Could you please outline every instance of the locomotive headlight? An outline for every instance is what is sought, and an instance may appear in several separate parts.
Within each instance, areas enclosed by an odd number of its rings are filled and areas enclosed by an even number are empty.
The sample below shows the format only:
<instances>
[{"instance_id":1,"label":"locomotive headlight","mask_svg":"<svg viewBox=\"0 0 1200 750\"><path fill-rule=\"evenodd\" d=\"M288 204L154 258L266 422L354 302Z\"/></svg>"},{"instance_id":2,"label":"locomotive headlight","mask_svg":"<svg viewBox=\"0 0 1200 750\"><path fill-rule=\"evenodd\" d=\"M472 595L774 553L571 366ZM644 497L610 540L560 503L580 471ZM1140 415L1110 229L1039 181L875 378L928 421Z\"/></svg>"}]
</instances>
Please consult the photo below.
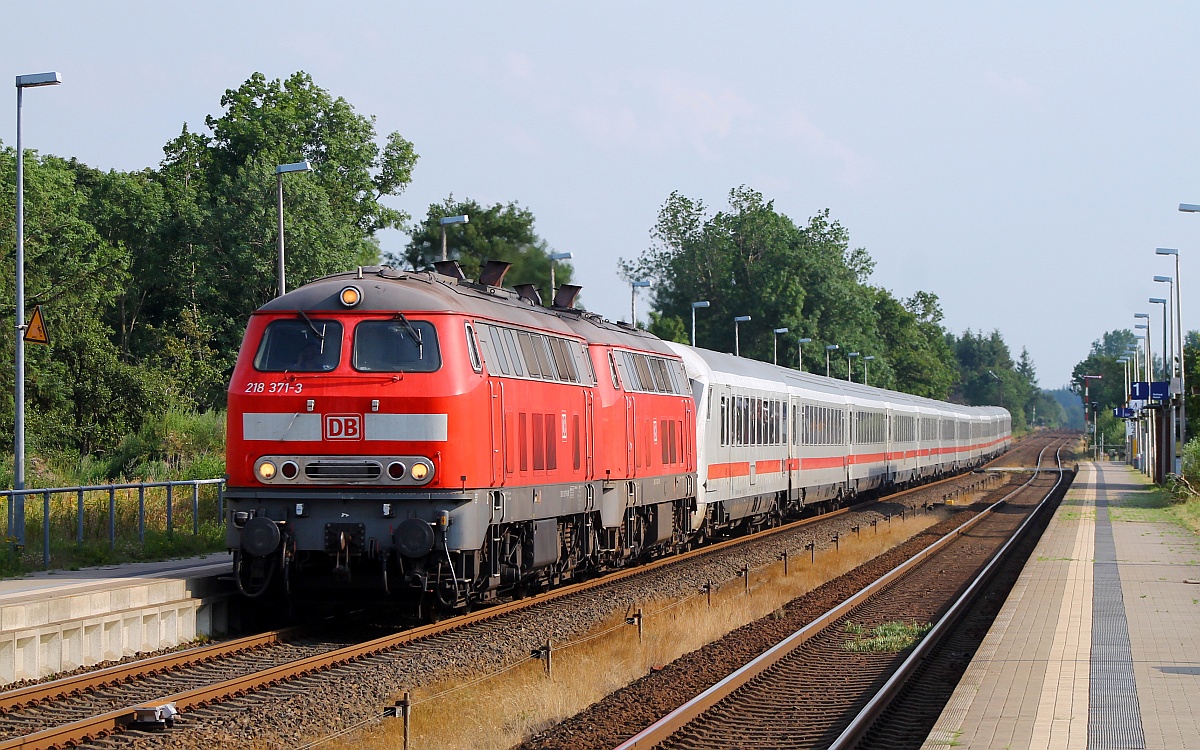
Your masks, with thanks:
<instances>
[{"instance_id":1,"label":"locomotive headlight","mask_svg":"<svg viewBox=\"0 0 1200 750\"><path fill-rule=\"evenodd\" d=\"M257 472L260 478L264 481L269 481L275 476L277 469L275 465L270 461L264 461L257 467Z\"/></svg>"},{"instance_id":2,"label":"locomotive headlight","mask_svg":"<svg viewBox=\"0 0 1200 750\"><path fill-rule=\"evenodd\" d=\"M339 298L342 305L348 308L356 307L360 302L362 298L362 294L361 290L354 286L347 286L340 291Z\"/></svg>"},{"instance_id":3,"label":"locomotive headlight","mask_svg":"<svg viewBox=\"0 0 1200 750\"><path fill-rule=\"evenodd\" d=\"M415 462L410 469L410 475L414 481L422 481L426 479L430 472L430 469L428 465L422 462Z\"/></svg>"}]
</instances>

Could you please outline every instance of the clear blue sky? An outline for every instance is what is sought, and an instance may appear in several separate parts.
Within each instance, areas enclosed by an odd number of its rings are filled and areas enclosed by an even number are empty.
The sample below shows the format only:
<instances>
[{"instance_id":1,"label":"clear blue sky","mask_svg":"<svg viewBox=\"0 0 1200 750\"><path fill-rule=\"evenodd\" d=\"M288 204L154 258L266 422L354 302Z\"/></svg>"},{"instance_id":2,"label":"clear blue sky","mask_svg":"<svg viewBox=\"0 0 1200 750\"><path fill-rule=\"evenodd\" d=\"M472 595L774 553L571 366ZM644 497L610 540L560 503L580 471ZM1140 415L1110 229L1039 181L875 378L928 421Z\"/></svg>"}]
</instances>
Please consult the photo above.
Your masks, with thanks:
<instances>
[{"instance_id":1,"label":"clear blue sky","mask_svg":"<svg viewBox=\"0 0 1200 750\"><path fill-rule=\"evenodd\" d=\"M258 70L275 79L305 69L323 87L376 118L381 135L398 129L421 154L412 187L394 204L417 216L449 194L486 203L517 201L535 213L538 231L557 251L572 251L586 306L612 318L628 317L629 289L616 276L616 259L643 251L659 205L674 190L722 208L728 189L744 183L764 193L799 223L826 206L878 263L873 281L904 297L921 288L940 296L951 331L1000 329L1015 355L1028 346L1044 387L1060 386L1102 331L1131 326L1134 314L1166 290L1150 276L1173 273L1154 247L1180 247L1183 257L1185 323L1197 328L1190 289L1200 282L1200 216L1177 213L1178 202L1200 202L1197 78L1200 74L1200 7L1186 3L806 3L616 2L594 3L445 3L161 2L50 2L5 4L0 70L6 77L57 69L65 85L28 93L25 112L27 146L105 168L136 169L159 164L166 141L219 109L219 97ZM15 93L0 101L0 141L13 145ZM408 238L394 231L383 237L384 248L401 248Z\"/></svg>"}]
</instances>

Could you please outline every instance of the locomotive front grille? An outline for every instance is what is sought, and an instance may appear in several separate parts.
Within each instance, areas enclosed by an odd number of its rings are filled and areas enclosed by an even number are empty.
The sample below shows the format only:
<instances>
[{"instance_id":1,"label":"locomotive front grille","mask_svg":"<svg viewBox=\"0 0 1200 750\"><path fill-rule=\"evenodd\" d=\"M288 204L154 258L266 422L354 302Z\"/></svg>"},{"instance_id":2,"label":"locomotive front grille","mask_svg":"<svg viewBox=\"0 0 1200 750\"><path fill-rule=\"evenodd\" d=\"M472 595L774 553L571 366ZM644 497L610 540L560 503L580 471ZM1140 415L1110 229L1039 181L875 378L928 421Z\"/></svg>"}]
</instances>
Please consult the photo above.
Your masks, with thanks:
<instances>
[{"instance_id":1,"label":"locomotive front grille","mask_svg":"<svg viewBox=\"0 0 1200 750\"><path fill-rule=\"evenodd\" d=\"M346 481L373 481L379 479L383 470L382 465L374 461L342 461L321 460L308 462L303 469L307 479L331 481L335 480Z\"/></svg>"}]
</instances>

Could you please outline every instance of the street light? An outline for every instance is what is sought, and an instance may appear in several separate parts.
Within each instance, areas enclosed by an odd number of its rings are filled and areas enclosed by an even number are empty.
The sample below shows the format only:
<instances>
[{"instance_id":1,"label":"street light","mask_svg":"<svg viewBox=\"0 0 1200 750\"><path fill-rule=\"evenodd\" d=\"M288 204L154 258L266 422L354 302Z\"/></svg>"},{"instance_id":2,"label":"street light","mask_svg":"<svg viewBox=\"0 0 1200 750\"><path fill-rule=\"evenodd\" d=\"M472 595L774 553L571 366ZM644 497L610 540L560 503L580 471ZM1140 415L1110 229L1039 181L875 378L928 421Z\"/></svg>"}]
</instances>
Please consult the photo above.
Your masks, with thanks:
<instances>
[{"instance_id":1,"label":"street light","mask_svg":"<svg viewBox=\"0 0 1200 750\"><path fill-rule=\"evenodd\" d=\"M1003 380L990 369L987 371L990 376L998 382L1000 406L1004 408ZM1085 421L1086 419L1086 412L1085 414Z\"/></svg>"},{"instance_id":2,"label":"street light","mask_svg":"<svg viewBox=\"0 0 1200 750\"><path fill-rule=\"evenodd\" d=\"M631 286L631 318L630 323L635 328L637 327L636 316L636 296L638 288L650 288L651 282L647 280L634 280L630 282Z\"/></svg>"},{"instance_id":3,"label":"street light","mask_svg":"<svg viewBox=\"0 0 1200 750\"><path fill-rule=\"evenodd\" d=\"M830 377L830 354L831 352L840 348L838 344L833 344L825 346L826 356L826 378Z\"/></svg>"},{"instance_id":4,"label":"street light","mask_svg":"<svg viewBox=\"0 0 1200 750\"><path fill-rule=\"evenodd\" d=\"M447 260L447 241L446 226L453 224L462 224L469 223L469 215L461 215L457 216L449 216L440 218L439 221L441 232L441 237L442 261Z\"/></svg>"},{"instance_id":5,"label":"street light","mask_svg":"<svg viewBox=\"0 0 1200 750\"><path fill-rule=\"evenodd\" d=\"M25 307L24 290L24 257L23 234L24 229L23 166L23 150L21 121L23 90L29 88L61 84L60 74L53 72L19 75L15 77L16 95L16 196L15 303L16 307L15 358L14 490L25 490L25 428L24 395L25 366L24 361ZM15 524L14 512L10 509L10 528L14 529L18 546L25 546L25 495L18 495L13 498L15 505Z\"/></svg>"},{"instance_id":6,"label":"street light","mask_svg":"<svg viewBox=\"0 0 1200 750\"><path fill-rule=\"evenodd\" d=\"M1169 376L1171 378L1175 377L1176 366L1175 359L1176 348L1175 323L1175 314L1173 302L1174 278L1170 276L1166 276L1154 275L1153 280L1158 283L1167 283L1169 287L1166 312L1169 316L1171 322L1169 323L1170 331L1170 358L1171 364ZM1180 351L1180 359L1182 359L1182 351ZM1166 347L1163 352L1167 352Z\"/></svg>"},{"instance_id":7,"label":"street light","mask_svg":"<svg viewBox=\"0 0 1200 750\"><path fill-rule=\"evenodd\" d=\"M1147 331L1145 339L1147 354L1147 381L1154 381L1153 361L1151 341L1149 329L1149 321L1150 317L1148 313L1134 313L1134 319L1143 319L1147 322L1144 324L1135 324L1134 328Z\"/></svg>"},{"instance_id":8,"label":"street light","mask_svg":"<svg viewBox=\"0 0 1200 750\"><path fill-rule=\"evenodd\" d=\"M1087 421L1087 411L1092 408L1089 400L1088 393L1089 380L1094 379L1098 380L1102 379L1102 375L1084 375L1083 378L1085 389L1085 428ZM1096 444L1096 438L1098 434L1098 418L1093 418L1093 453L1095 456Z\"/></svg>"},{"instance_id":9,"label":"street light","mask_svg":"<svg viewBox=\"0 0 1200 750\"><path fill-rule=\"evenodd\" d=\"M573 254L570 252L562 252L560 253L550 253L548 257L550 261L550 299L553 300L556 292L556 282L555 273L556 261L573 259Z\"/></svg>"},{"instance_id":10,"label":"street light","mask_svg":"<svg viewBox=\"0 0 1200 750\"><path fill-rule=\"evenodd\" d=\"M277 177L277 214L278 218L277 263L278 296L283 296L286 292L285 269L284 216L283 197L283 175L287 173L312 171L312 167L307 160L299 162L275 166L275 170Z\"/></svg>"},{"instance_id":11,"label":"street light","mask_svg":"<svg viewBox=\"0 0 1200 750\"><path fill-rule=\"evenodd\" d=\"M1176 337L1176 345L1174 351L1178 353L1179 360L1180 396L1178 415L1178 434L1176 438L1181 445L1186 439L1186 379L1184 365L1184 338L1181 302L1181 281L1179 251L1173 248L1156 248L1156 255L1174 256L1175 260L1174 290L1175 300L1174 316ZM1192 204L1180 204L1179 209L1186 212L1194 212L1197 207Z\"/></svg>"},{"instance_id":12,"label":"street light","mask_svg":"<svg viewBox=\"0 0 1200 750\"><path fill-rule=\"evenodd\" d=\"M860 352L849 352L847 355L848 364L847 381L852 381L852 376L851 378L852 370L851 363L853 358L859 356Z\"/></svg>"},{"instance_id":13,"label":"street light","mask_svg":"<svg viewBox=\"0 0 1200 750\"><path fill-rule=\"evenodd\" d=\"M742 322L749 322L752 318L748 315L743 316L738 316L734 318L735 326L735 356L740 356L740 345L739 324Z\"/></svg>"},{"instance_id":14,"label":"street light","mask_svg":"<svg viewBox=\"0 0 1200 750\"><path fill-rule=\"evenodd\" d=\"M809 343L813 340L810 338L799 338L798 341L798 371L803 372L802 350L802 346L807 343Z\"/></svg>"},{"instance_id":15,"label":"street light","mask_svg":"<svg viewBox=\"0 0 1200 750\"><path fill-rule=\"evenodd\" d=\"M789 328L784 327L773 329L774 336L773 340L774 344L773 359L773 364L778 365L777 357L778 343L778 336L781 334L785 334L789 332Z\"/></svg>"},{"instance_id":16,"label":"street light","mask_svg":"<svg viewBox=\"0 0 1200 750\"><path fill-rule=\"evenodd\" d=\"M864 384L869 386L868 369L868 363L876 358L874 355L863 356L864 368Z\"/></svg>"},{"instance_id":17,"label":"street light","mask_svg":"<svg viewBox=\"0 0 1200 750\"><path fill-rule=\"evenodd\" d=\"M1173 376L1173 371L1174 367L1173 356L1169 360L1167 355L1168 349L1167 333L1169 304L1168 299L1151 297L1147 300L1152 304L1159 304L1163 305L1162 316L1162 325L1163 335L1162 342L1163 346L1162 353L1164 360L1165 379L1169 382Z\"/></svg>"},{"instance_id":18,"label":"street light","mask_svg":"<svg viewBox=\"0 0 1200 750\"><path fill-rule=\"evenodd\" d=\"M706 300L691 303L692 326L691 329L691 343L694 348L696 345L696 309L701 308L706 308L710 307L710 302Z\"/></svg>"}]
</instances>

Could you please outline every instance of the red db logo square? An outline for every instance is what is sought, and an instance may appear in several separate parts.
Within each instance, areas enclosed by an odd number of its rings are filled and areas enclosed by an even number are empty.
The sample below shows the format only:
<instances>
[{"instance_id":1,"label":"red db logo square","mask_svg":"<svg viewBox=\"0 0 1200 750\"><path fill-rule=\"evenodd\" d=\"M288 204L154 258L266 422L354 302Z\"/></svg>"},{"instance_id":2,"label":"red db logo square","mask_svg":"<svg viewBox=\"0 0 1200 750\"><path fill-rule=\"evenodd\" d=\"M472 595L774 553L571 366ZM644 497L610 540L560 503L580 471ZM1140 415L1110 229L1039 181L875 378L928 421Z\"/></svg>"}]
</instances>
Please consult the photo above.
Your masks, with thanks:
<instances>
[{"instance_id":1,"label":"red db logo square","mask_svg":"<svg viewBox=\"0 0 1200 750\"><path fill-rule=\"evenodd\" d=\"M362 431L362 416L357 414L332 414L324 416L324 440L361 440L363 436Z\"/></svg>"}]
</instances>

